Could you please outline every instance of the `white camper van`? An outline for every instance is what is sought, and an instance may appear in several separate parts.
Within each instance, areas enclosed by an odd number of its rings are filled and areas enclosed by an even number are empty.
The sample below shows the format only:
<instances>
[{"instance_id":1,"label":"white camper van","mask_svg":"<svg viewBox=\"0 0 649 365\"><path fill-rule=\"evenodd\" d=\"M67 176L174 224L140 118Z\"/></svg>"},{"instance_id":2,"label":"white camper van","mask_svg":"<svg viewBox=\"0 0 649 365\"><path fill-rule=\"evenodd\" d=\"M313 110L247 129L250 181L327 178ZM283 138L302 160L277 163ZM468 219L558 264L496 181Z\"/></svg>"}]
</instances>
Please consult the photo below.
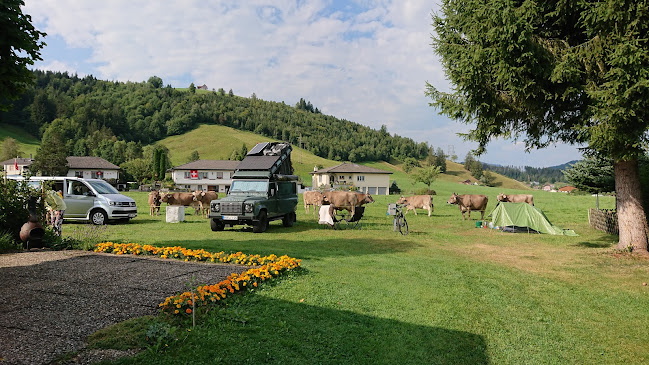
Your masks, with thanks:
<instances>
[{"instance_id":1,"label":"white camper van","mask_svg":"<svg viewBox=\"0 0 649 365\"><path fill-rule=\"evenodd\" d=\"M65 220L82 220L89 221L96 225L101 225L105 224L110 220L116 220L127 221L137 216L137 209L135 201L131 198L121 194L112 186L105 181L100 179L86 179L74 177L56 177L45 176L41 177L29 177L28 184L38 189L44 181L52 182L52 189L56 191L62 191L63 195L63 199L67 206L64 217Z\"/></svg>"}]
</instances>

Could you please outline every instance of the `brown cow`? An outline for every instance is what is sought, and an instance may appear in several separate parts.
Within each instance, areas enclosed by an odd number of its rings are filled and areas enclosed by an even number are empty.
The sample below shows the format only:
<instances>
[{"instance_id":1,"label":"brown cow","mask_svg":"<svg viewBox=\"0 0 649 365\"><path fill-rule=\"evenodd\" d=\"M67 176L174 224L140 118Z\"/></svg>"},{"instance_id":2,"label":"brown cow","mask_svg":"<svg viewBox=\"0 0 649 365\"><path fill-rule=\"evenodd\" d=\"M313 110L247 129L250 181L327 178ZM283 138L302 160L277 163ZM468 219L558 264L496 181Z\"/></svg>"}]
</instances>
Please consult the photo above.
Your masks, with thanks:
<instances>
[{"instance_id":1,"label":"brown cow","mask_svg":"<svg viewBox=\"0 0 649 365\"><path fill-rule=\"evenodd\" d=\"M415 195L407 197L402 196L397 202L397 204L406 204L406 215L409 210L413 210L416 216L417 215L416 208L419 208L428 210L428 216L431 216L432 211L434 211L433 200L432 196L428 195Z\"/></svg>"},{"instance_id":2,"label":"brown cow","mask_svg":"<svg viewBox=\"0 0 649 365\"><path fill-rule=\"evenodd\" d=\"M502 193L497 196L498 201L503 202L523 203L527 203L530 205L534 206L533 195L529 194L502 194Z\"/></svg>"},{"instance_id":3,"label":"brown cow","mask_svg":"<svg viewBox=\"0 0 649 365\"><path fill-rule=\"evenodd\" d=\"M159 215L160 208L161 202L161 198L160 193L156 190L154 190L149 193L148 199L148 203L150 207L150 215Z\"/></svg>"},{"instance_id":4,"label":"brown cow","mask_svg":"<svg viewBox=\"0 0 649 365\"><path fill-rule=\"evenodd\" d=\"M191 206L194 208L196 216L200 214L200 203L194 200L193 193L185 192L177 192L175 193L166 193L161 196L161 201L165 202L169 205L174 205Z\"/></svg>"},{"instance_id":5,"label":"brown cow","mask_svg":"<svg viewBox=\"0 0 649 365\"><path fill-rule=\"evenodd\" d=\"M344 191L334 191L332 192L324 192L324 202L327 202L333 206L337 210L346 210L350 212L353 217L355 213L355 208L362 205L374 202L373 197L369 194Z\"/></svg>"},{"instance_id":6,"label":"brown cow","mask_svg":"<svg viewBox=\"0 0 649 365\"><path fill-rule=\"evenodd\" d=\"M192 193L194 201L198 202L202 211L202 215L207 218L209 213L210 205L211 201L218 199L218 193L213 191L205 191L197 190Z\"/></svg>"},{"instance_id":7,"label":"brown cow","mask_svg":"<svg viewBox=\"0 0 649 365\"><path fill-rule=\"evenodd\" d=\"M463 220L467 219L466 218L464 213L468 211L468 215L469 219L471 210L481 211L481 219L484 219L485 212L488 201L488 197L484 195L470 195L472 194L458 195L454 192L447 202L449 204L457 204L462 212Z\"/></svg>"},{"instance_id":8,"label":"brown cow","mask_svg":"<svg viewBox=\"0 0 649 365\"><path fill-rule=\"evenodd\" d=\"M314 212L316 212L316 207L320 208L319 207L323 205L323 201L324 197L322 193L318 191L305 191L303 195L303 198L305 210L306 213L309 213L309 206L312 205L314 206Z\"/></svg>"}]
</instances>

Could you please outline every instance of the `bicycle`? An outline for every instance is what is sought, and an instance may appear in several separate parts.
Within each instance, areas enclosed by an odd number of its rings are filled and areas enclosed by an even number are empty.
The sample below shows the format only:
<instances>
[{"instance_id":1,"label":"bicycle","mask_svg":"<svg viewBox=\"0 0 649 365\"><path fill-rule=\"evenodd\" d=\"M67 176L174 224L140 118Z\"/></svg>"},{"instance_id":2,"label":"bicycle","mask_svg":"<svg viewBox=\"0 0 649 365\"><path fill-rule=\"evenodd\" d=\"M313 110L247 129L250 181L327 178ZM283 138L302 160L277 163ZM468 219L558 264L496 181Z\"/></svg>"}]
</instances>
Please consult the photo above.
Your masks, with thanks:
<instances>
[{"instance_id":1,"label":"bicycle","mask_svg":"<svg viewBox=\"0 0 649 365\"><path fill-rule=\"evenodd\" d=\"M408 224L403 211L404 204L391 204L390 209L394 216L393 221L393 231L399 231L403 235L407 235L409 232L408 228Z\"/></svg>"}]
</instances>

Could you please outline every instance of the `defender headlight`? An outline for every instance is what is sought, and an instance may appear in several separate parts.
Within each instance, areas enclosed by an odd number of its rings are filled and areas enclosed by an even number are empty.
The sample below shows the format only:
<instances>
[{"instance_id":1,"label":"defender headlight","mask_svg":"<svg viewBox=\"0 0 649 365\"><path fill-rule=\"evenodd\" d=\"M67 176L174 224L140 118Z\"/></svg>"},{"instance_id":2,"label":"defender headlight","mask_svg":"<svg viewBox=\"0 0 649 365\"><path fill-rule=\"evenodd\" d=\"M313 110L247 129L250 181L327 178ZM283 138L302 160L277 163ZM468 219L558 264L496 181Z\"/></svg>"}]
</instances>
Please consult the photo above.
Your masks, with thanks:
<instances>
[{"instance_id":1,"label":"defender headlight","mask_svg":"<svg viewBox=\"0 0 649 365\"><path fill-rule=\"evenodd\" d=\"M109 201L109 205L112 206L116 206L117 204L117 202L113 201Z\"/></svg>"},{"instance_id":2,"label":"defender headlight","mask_svg":"<svg viewBox=\"0 0 649 365\"><path fill-rule=\"evenodd\" d=\"M245 203L244 206L244 210L246 213L250 213L253 212L254 205L251 203Z\"/></svg>"},{"instance_id":3,"label":"defender headlight","mask_svg":"<svg viewBox=\"0 0 649 365\"><path fill-rule=\"evenodd\" d=\"M215 212L219 212L220 210L220 205L219 203L216 203L212 204L212 211Z\"/></svg>"}]
</instances>

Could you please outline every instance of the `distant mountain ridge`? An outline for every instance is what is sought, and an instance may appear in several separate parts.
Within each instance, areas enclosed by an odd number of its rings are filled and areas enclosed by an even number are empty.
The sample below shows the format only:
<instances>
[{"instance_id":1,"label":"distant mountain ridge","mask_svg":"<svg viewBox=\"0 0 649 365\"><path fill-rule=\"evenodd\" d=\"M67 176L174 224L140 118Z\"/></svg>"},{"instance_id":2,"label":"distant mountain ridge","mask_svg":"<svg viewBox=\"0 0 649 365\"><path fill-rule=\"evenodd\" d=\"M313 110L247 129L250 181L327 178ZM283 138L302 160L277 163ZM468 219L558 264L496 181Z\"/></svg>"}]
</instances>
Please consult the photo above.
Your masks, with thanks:
<instances>
[{"instance_id":1,"label":"distant mountain ridge","mask_svg":"<svg viewBox=\"0 0 649 365\"><path fill-rule=\"evenodd\" d=\"M504 166L496 164L482 163L484 169L489 170L519 181L524 182L553 183L559 181L565 181L563 171L571 165L579 161L577 160L573 160L563 164L549 167L538 168L529 166Z\"/></svg>"}]
</instances>

